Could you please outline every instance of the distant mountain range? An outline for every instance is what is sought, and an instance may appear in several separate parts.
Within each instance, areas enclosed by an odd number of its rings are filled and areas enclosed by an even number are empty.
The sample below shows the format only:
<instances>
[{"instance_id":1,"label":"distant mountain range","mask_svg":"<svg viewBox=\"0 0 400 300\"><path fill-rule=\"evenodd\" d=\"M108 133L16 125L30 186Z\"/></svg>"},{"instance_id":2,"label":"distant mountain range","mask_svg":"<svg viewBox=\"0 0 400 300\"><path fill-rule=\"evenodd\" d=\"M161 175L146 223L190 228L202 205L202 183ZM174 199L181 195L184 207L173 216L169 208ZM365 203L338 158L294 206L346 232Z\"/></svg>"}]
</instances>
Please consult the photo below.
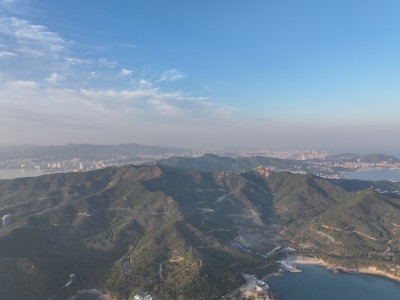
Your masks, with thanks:
<instances>
[{"instance_id":1,"label":"distant mountain range","mask_svg":"<svg viewBox=\"0 0 400 300\"><path fill-rule=\"evenodd\" d=\"M219 156L212 154L207 154L199 158L183 157L173 157L166 159L158 160L156 163L162 166L167 166L185 170L212 172L222 171L233 172L241 172L250 170L260 166L270 166L279 169L287 169L292 168L295 164L300 165L305 163L297 161L266 157L261 156L241 157L235 157Z\"/></svg>"},{"instance_id":2,"label":"distant mountain range","mask_svg":"<svg viewBox=\"0 0 400 300\"><path fill-rule=\"evenodd\" d=\"M242 159L222 158L209 155L198 159L172 159L149 165L114 167L88 172L45 175L40 177L0 180L0 216L11 213L12 225L0 231L0 292L3 299L65 299L82 289L98 288L117 299L126 299L139 290L147 291L156 299L217 299L243 282L240 272L255 274L261 276L278 270L280 256L265 255L278 246L291 246L303 255L315 255L335 264L353 267L372 265L390 272L400 261L400 204L400 183L325 179L312 175L298 175L285 172L272 172L262 166L243 172L243 169L267 162L256 159Z\"/></svg>"},{"instance_id":3,"label":"distant mountain range","mask_svg":"<svg viewBox=\"0 0 400 300\"><path fill-rule=\"evenodd\" d=\"M182 149L156 146L148 146L133 143L129 144L109 145L76 144L71 144L55 146L49 145L50 146L27 145L4 147L0 148L0 160L21 158L32 159L60 160L77 158L82 159L88 159L95 160L108 159L112 157L118 157L125 156L128 158L132 158L141 155L156 155L168 153L181 153L187 151Z\"/></svg>"},{"instance_id":4,"label":"distant mountain range","mask_svg":"<svg viewBox=\"0 0 400 300\"><path fill-rule=\"evenodd\" d=\"M76 158L84 160L84 159L95 160L107 159L124 156L128 158L135 158L135 156L173 154L177 155L185 153L195 153L195 150L185 149L173 147L153 146L142 145L134 143L129 144L109 145L79 144L53 145L25 145L4 147L0 147L0 160L15 159L54 160L68 160ZM294 160L287 159L282 159L256 155L243 157L232 152L222 156L209 154L204 157L203 161L193 160L195 158L183 158L179 157L163 163L179 166L180 165L189 165L191 159L201 166L202 169L206 170L207 160L216 160L220 157L218 164L229 166L225 169L248 169L248 167L255 167L258 163L275 165L279 168L286 168ZM374 163L385 161L395 163L400 163L400 159L395 157L381 154L363 155L351 153L345 153L327 156L326 160L342 161L359 161L363 162ZM234 163L233 158L238 158ZM294 161L301 162L299 159Z\"/></svg>"}]
</instances>

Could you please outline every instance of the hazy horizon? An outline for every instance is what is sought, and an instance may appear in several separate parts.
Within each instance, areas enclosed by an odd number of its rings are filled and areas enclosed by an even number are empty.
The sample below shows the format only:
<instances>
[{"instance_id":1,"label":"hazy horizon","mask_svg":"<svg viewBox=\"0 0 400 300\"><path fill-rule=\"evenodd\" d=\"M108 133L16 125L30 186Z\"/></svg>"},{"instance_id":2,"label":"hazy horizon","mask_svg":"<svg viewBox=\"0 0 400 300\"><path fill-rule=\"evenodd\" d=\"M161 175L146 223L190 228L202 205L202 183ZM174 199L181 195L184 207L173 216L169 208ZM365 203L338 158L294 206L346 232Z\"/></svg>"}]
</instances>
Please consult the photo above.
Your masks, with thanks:
<instances>
[{"instance_id":1,"label":"hazy horizon","mask_svg":"<svg viewBox=\"0 0 400 300\"><path fill-rule=\"evenodd\" d=\"M236 147L232 146L220 147L198 147L182 146L163 144L142 144L134 142L120 143L115 144L91 143L76 143L70 142L72 143L48 144L17 144L0 146L0 150L1 149L7 150L8 148L29 147L65 146L70 145L83 145L106 146L124 145L135 144L143 146L169 148L179 150L184 150L196 152L197 151L207 153L220 152L220 153L232 151L235 152L241 152L241 151L249 153L252 151L256 152L259 151L284 152L305 151L320 151L318 152L327 151L329 155L350 154L369 155L380 154L392 156L400 158L400 152L378 152L358 151L356 150L352 151L347 148L339 149L306 148L284 148L258 147Z\"/></svg>"},{"instance_id":2,"label":"hazy horizon","mask_svg":"<svg viewBox=\"0 0 400 300\"><path fill-rule=\"evenodd\" d=\"M58 144L79 143L102 144L136 143L147 145L164 145L194 149L201 148L313 149L333 152L380 153L400 156L400 140L396 138L400 129L400 90L399 79L400 21L398 14L400 2L392 0L379 2L368 0L343 1L271 1L257 0L250 3L237 0L189 2L181 0L167 1L121 1L117 3L99 2L32 0L0 0L0 146L27 144Z\"/></svg>"}]
</instances>

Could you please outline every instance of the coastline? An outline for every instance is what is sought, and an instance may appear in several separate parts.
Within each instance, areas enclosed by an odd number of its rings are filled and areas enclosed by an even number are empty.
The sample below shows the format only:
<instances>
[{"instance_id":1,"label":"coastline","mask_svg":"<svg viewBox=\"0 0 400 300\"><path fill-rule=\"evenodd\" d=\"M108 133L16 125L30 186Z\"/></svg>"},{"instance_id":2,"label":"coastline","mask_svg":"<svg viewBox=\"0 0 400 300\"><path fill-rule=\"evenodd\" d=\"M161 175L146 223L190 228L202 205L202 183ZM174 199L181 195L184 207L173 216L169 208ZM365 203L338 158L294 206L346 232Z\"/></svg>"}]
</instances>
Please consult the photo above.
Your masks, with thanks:
<instances>
[{"instance_id":1,"label":"coastline","mask_svg":"<svg viewBox=\"0 0 400 300\"><path fill-rule=\"evenodd\" d=\"M374 275L387 278L400 283L400 277L398 276L393 275L389 273L376 269L376 267L370 267L372 266L368 267L359 268L358 271L359 274L365 274Z\"/></svg>"},{"instance_id":2,"label":"coastline","mask_svg":"<svg viewBox=\"0 0 400 300\"><path fill-rule=\"evenodd\" d=\"M327 264L324 260L311 257L297 256L290 256L289 261L294 264L303 265L307 264L323 266L326 269L335 272L335 271L347 273L358 274L365 274L378 276L386 278L400 283L400 277L391 274L383 271L371 266L367 267L363 267L356 269L347 269L349 268Z\"/></svg>"}]
</instances>

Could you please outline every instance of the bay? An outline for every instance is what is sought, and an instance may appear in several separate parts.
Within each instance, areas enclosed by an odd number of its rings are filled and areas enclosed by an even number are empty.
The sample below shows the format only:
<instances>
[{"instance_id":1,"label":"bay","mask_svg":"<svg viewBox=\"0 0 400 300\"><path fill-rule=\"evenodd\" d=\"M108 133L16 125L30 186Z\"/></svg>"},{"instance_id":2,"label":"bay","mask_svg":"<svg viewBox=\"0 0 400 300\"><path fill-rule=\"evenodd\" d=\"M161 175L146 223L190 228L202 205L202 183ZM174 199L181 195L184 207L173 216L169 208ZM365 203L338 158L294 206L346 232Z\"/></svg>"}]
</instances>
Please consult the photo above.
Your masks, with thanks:
<instances>
[{"instance_id":1,"label":"bay","mask_svg":"<svg viewBox=\"0 0 400 300\"><path fill-rule=\"evenodd\" d=\"M34 169L0 169L0 179L11 179L25 177L34 177L46 174L43 171Z\"/></svg>"},{"instance_id":2,"label":"bay","mask_svg":"<svg viewBox=\"0 0 400 300\"><path fill-rule=\"evenodd\" d=\"M396 181L400 181L400 170L396 169L369 169L365 170L359 170L352 172L347 173L344 177L346 179L373 180L383 180Z\"/></svg>"},{"instance_id":3,"label":"bay","mask_svg":"<svg viewBox=\"0 0 400 300\"><path fill-rule=\"evenodd\" d=\"M394 281L385 278L372 275L356 274L334 273L316 265L298 265L302 272L300 273L286 273L281 277L275 277L270 279L268 283L272 291L278 294L280 300L296 300L300 299L315 300L374 300L379 299L396 300L400 300L400 284Z\"/></svg>"}]
</instances>

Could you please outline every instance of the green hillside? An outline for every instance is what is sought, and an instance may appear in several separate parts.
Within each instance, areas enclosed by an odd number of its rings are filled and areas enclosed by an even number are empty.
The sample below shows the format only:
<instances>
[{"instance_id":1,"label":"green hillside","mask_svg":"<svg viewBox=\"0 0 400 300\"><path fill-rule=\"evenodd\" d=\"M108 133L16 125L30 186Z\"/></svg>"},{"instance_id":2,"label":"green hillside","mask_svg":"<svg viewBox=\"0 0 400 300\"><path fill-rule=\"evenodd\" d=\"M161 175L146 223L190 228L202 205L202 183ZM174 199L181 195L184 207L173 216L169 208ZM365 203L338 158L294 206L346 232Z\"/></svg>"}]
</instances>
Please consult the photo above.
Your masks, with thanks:
<instances>
[{"instance_id":1,"label":"green hillside","mask_svg":"<svg viewBox=\"0 0 400 300\"><path fill-rule=\"evenodd\" d=\"M296 164L301 165L302 161L295 161L261 156L241 157L236 158L232 157L223 157L211 154L207 154L199 158L183 157L172 157L167 159L159 160L157 163L161 166L173 167L178 169L194 171L216 172L220 171L237 172L247 171L255 168L261 165L268 166L280 169L287 169Z\"/></svg>"},{"instance_id":2,"label":"green hillside","mask_svg":"<svg viewBox=\"0 0 400 300\"><path fill-rule=\"evenodd\" d=\"M384 182L366 182L355 180L328 180L309 175L296 175L280 173L269 177L268 181L273 192L275 212L279 216L281 223L286 225L288 235L295 241L295 245L305 254L318 255L333 263L351 267L370 266L377 266L386 270L396 265L400 260L400 253L398 227L400 219L399 211L400 207L400 197L397 193L378 192L370 188L373 186L394 191L398 189L398 183Z\"/></svg>"},{"instance_id":3,"label":"green hillside","mask_svg":"<svg viewBox=\"0 0 400 300\"><path fill-rule=\"evenodd\" d=\"M148 291L155 299L217 299L243 282L240 272L256 273L261 276L277 269L276 256L267 259L262 256L278 246L290 245L305 254L315 254L342 264L375 265L385 267L398 263L400 256L400 244L397 230L400 226L400 196L394 193L380 193L371 189L399 190L398 184L387 182L369 182L324 179L309 175L295 175L288 173L272 173L262 168L240 173L190 171L158 164L150 166L128 166L81 173L59 174L0 181L0 216L11 212L13 221L10 227L0 230L0 289L3 299L65 299L81 289L97 288L121 300L140 290ZM232 241L242 245L242 249L233 245ZM76 274L69 285L70 274Z\"/></svg>"}]
</instances>

